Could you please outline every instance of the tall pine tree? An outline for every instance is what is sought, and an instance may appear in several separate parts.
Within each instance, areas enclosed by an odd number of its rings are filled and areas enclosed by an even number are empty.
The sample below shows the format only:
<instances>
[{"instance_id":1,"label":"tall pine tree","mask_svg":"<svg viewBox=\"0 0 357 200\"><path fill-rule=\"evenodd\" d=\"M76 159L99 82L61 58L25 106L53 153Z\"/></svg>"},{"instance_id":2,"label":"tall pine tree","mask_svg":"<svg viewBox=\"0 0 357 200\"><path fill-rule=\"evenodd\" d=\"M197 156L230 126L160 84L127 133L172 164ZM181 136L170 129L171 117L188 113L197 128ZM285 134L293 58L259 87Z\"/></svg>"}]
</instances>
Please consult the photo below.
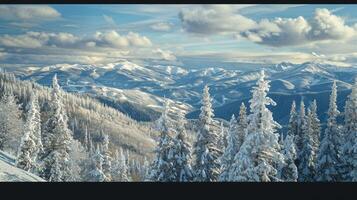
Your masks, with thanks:
<instances>
[{"instance_id":1,"label":"tall pine tree","mask_svg":"<svg viewBox=\"0 0 357 200\"><path fill-rule=\"evenodd\" d=\"M338 110L336 102L337 96L337 90L336 81L334 81L332 88L332 92L331 92L329 105L328 114L327 126L321 142L318 154L317 164L317 168L318 174L316 178L319 181L339 181L340 179L338 171L337 166L340 162L339 155L339 149L340 141L339 141L341 137L339 128L337 122L337 118L340 113Z\"/></svg>"},{"instance_id":2,"label":"tall pine tree","mask_svg":"<svg viewBox=\"0 0 357 200\"><path fill-rule=\"evenodd\" d=\"M206 85L203 90L203 94L201 112L199 116L198 125L198 131L197 138L194 144L194 150L195 160L194 165L195 181L204 182L208 182L217 181L218 177L220 173L220 162L219 158L222 151L217 147L218 141L218 134L212 129L213 123L213 115L214 117L211 100L212 102L209 92L209 87Z\"/></svg>"},{"instance_id":3,"label":"tall pine tree","mask_svg":"<svg viewBox=\"0 0 357 200\"><path fill-rule=\"evenodd\" d=\"M43 135L43 147L44 149L42 157L43 162L41 171L40 176L49 181L67 181L72 180L71 175L70 163L70 159L71 143L73 139L72 134L68 127L68 119L63 101L62 92L58 83L56 74L53 78L50 106L49 117L44 126Z\"/></svg>"},{"instance_id":4,"label":"tall pine tree","mask_svg":"<svg viewBox=\"0 0 357 200\"><path fill-rule=\"evenodd\" d=\"M344 117L343 139L341 142L341 162L340 173L342 176L342 180L347 181L357 181L357 80L352 88L352 91L347 98L345 106Z\"/></svg>"},{"instance_id":5,"label":"tall pine tree","mask_svg":"<svg viewBox=\"0 0 357 200\"><path fill-rule=\"evenodd\" d=\"M277 168L284 162L282 154L280 152L280 146L278 142L279 135L276 133L276 129L281 127L278 123L273 120L272 112L265 106L271 105L275 106L276 104L271 98L267 97L267 93L269 90L269 81L265 80L265 75L263 70L260 77L257 82L257 86L254 87L252 91L252 99L249 101L251 114L249 116L249 124L247 128L247 136L242 145L238 153L235 157L234 162L230 174L230 180L235 181L253 181L258 182L279 181L277 174Z\"/></svg>"},{"instance_id":6,"label":"tall pine tree","mask_svg":"<svg viewBox=\"0 0 357 200\"><path fill-rule=\"evenodd\" d=\"M169 114L169 102L167 99L165 103L165 108L163 113L159 120L159 126L160 134L158 144L155 150L155 158L150 167L149 173L147 179L148 181L159 182L169 182L175 180L172 163L172 159L170 155L170 150L172 146L173 142L171 137L172 131L168 114Z\"/></svg>"},{"instance_id":7,"label":"tall pine tree","mask_svg":"<svg viewBox=\"0 0 357 200\"><path fill-rule=\"evenodd\" d=\"M315 155L313 154L315 153L313 147L314 143L313 138L312 119L311 115L312 116L310 108L306 109L308 110L306 117L306 122L305 126L302 127L301 131L301 148L299 152L299 159L298 170L299 174L298 181L303 182L309 182L314 180L315 165L314 160Z\"/></svg>"},{"instance_id":8,"label":"tall pine tree","mask_svg":"<svg viewBox=\"0 0 357 200\"><path fill-rule=\"evenodd\" d=\"M191 145L188 143L187 138L185 127L185 119L184 112L180 111L178 115L179 115L177 131L177 133L174 139L173 140L173 144L170 150L170 154L172 158L172 162L174 173L174 181L179 182L185 182L192 181L193 179L193 172L191 166Z\"/></svg>"}]
</instances>

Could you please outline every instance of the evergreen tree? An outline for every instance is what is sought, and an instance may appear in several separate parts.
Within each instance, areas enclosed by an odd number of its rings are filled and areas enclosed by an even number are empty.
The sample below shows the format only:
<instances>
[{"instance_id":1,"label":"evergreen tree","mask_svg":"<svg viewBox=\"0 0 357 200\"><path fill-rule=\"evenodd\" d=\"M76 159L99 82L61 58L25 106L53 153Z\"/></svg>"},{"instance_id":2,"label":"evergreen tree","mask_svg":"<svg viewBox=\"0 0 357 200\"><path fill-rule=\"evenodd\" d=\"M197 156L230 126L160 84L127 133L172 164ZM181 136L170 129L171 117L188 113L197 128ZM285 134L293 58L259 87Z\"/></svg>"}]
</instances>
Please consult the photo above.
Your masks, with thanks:
<instances>
[{"instance_id":1,"label":"evergreen tree","mask_svg":"<svg viewBox=\"0 0 357 200\"><path fill-rule=\"evenodd\" d=\"M347 181L357 181L357 80L352 88L352 91L347 98L345 106L344 115L344 126L343 131L344 133L343 138L344 138L341 142L341 162L340 173L342 176L342 180Z\"/></svg>"},{"instance_id":2,"label":"evergreen tree","mask_svg":"<svg viewBox=\"0 0 357 200\"><path fill-rule=\"evenodd\" d=\"M314 156L315 158L313 145L314 145L313 137L312 120L312 116L310 108L307 108L308 112L306 118L306 125L303 127L302 132L302 136L301 140L302 144L300 151L298 170L299 174L298 181L303 182L309 182L314 180L315 169Z\"/></svg>"},{"instance_id":3,"label":"evergreen tree","mask_svg":"<svg viewBox=\"0 0 357 200\"><path fill-rule=\"evenodd\" d=\"M305 112L305 105L303 100L301 100L300 105L300 109L298 119L298 129L297 134L295 138L297 154L297 162L296 160L297 167L300 163L300 159L302 155L303 156L301 152L302 152L303 146L304 135L306 131L307 127L307 118Z\"/></svg>"},{"instance_id":4,"label":"evergreen tree","mask_svg":"<svg viewBox=\"0 0 357 200\"><path fill-rule=\"evenodd\" d=\"M238 125L234 115L233 113L229 124L229 128L227 138L227 146L221 158L221 165L222 167L221 171L222 171L219 178L220 181L228 181L229 173L229 169L233 161L234 157L238 151L238 131Z\"/></svg>"},{"instance_id":5,"label":"evergreen tree","mask_svg":"<svg viewBox=\"0 0 357 200\"><path fill-rule=\"evenodd\" d=\"M15 96L14 96L12 92L6 92L1 99L0 104L0 150L5 150L16 155L16 153L20 144L21 139L23 131L22 129L23 125L23 122L21 118L22 112L20 109L20 105L17 104L17 100Z\"/></svg>"},{"instance_id":6,"label":"evergreen tree","mask_svg":"<svg viewBox=\"0 0 357 200\"><path fill-rule=\"evenodd\" d=\"M246 133L248 125L248 121L247 116L245 103L244 105L243 101L240 107L238 122L237 131L238 129L238 139L237 152L238 152L244 141L246 137Z\"/></svg>"},{"instance_id":7,"label":"evergreen tree","mask_svg":"<svg viewBox=\"0 0 357 200\"><path fill-rule=\"evenodd\" d=\"M109 150L109 139L108 135L104 135L103 138L101 147L102 147L103 165L102 164L103 171L105 175L106 178L105 181L110 181L112 180L111 175L111 165L112 159L111 154Z\"/></svg>"},{"instance_id":8,"label":"evergreen tree","mask_svg":"<svg viewBox=\"0 0 357 200\"><path fill-rule=\"evenodd\" d=\"M327 126L321 142L318 154L317 169L318 173L317 177L316 177L318 181L339 181L340 179L338 171L337 166L340 162L339 155L339 149L340 141L339 141L341 137L339 128L336 120L340 113L338 110L336 102L337 96L337 90L336 81L334 81L332 88L332 92L331 92L329 105L328 114Z\"/></svg>"},{"instance_id":9,"label":"evergreen tree","mask_svg":"<svg viewBox=\"0 0 357 200\"><path fill-rule=\"evenodd\" d=\"M105 175L102 169L103 161L103 157L100 150L99 146L98 145L95 152L92 156L93 169L90 173L89 181L94 182L104 182L106 179Z\"/></svg>"},{"instance_id":10,"label":"evergreen tree","mask_svg":"<svg viewBox=\"0 0 357 200\"><path fill-rule=\"evenodd\" d=\"M217 133L212 129L213 121L213 115L214 117L212 106L211 99L208 86L206 85L203 90L203 95L201 111L199 118L198 130L197 138L194 144L194 149L195 161L193 166L195 175L195 181L206 182L217 181L218 177L220 173L220 162L219 158L222 152L217 147L219 137Z\"/></svg>"},{"instance_id":11,"label":"evergreen tree","mask_svg":"<svg viewBox=\"0 0 357 200\"><path fill-rule=\"evenodd\" d=\"M49 117L44 126L43 135L43 147L44 149L42 157L43 162L41 171L40 176L49 181L67 181L72 180L71 175L70 163L70 159L71 144L73 139L72 136L72 132L68 128L68 119L65 108L63 102L62 92L58 83L56 74L53 78L50 106Z\"/></svg>"},{"instance_id":12,"label":"evergreen tree","mask_svg":"<svg viewBox=\"0 0 357 200\"><path fill-rule=\"evenodd\" d=\"M34 160L33 160L31 156L35 150L36 146L30 135L33 132L26 130L28 131L25 131L24 135L21 140L21 144L20 145L19 150L16 161L16 166L26 171L32 171L36 165Z\"/></svg>"},{"instance_id":13,"label":"evergreen tree","mask_svg":"<svg viewBox=\"0 0 357 200\"><path fill-rule=\"evenodd\" d=\"M131 181L130 180L130 178L128 174L128 168L127 163L125 158L125 154L123 152L122 148L120 148L120 154L116 149L115 156L114 164L112 170L113 177L112 175L114 181L125 182Z\"/></svg>"},{"instance_id":14,"label":"evergreen tree","mask_svg":"<svg viewBox=\"0 0 357 200\"><path fill-rule=\"evenodd\" d=\"M185 118L184 113L185 112L181 111L177 114L179 115L177 130L177 134L173 140L173 144L171 149L170 150L170 155L172 158L174 174L174 181L177 182L185 182L192 181L193 179L193 173L190 162L191 162L191 147L187 140L187 137L185 127Z\"/></svg>"},{"instance_id":15,"label":"evergreen tree","mask_svg":"<svg viewBox=\"0 0 357 200\"><path fill-rule=\"evenodd\" d=\"M317 110L317 104L315 98L311 104L310 103L311 117L311 122L313 133L312 135L313 139L313 148L316 156L320 144L320 131L321 133L320 120L318 119ZM314 158L314 162L316 161L316 157Z\"/></svg>"},{"instance_id":16,"label":"evergreen tree","mask_svg":"<svg viewBox=\"0 0 357 200\"><path fill-rule=\"evenodd\" d=\"M287 135L293 136L295 137L293 138L298 137L298 132L299 128L298 121L298 116L296 110L296 105L295 101L293 101L291 107L290 116L289 120L288 127ZM296 145L296 142L295 143Z\"/></svg>"},{"instance_id":17,"label":"evergreen tree","mask_svg":"<svg viewBox=\"0 0 357 200\"><path fill-rule=\"evenodd\" d=\"M296 151L294 140L295 134L294 136L291 132L290 134L287 134L287 135L283 141L282 153L284 156L285 163L282 166L279 171L279 178L284 181L291 182L296 182L298 178L298 174L297 167L295 164L296 156L297 158Z\"/></svg>"},{"instance_id":18,"label":"evergreen tree","mask_svg":"<svg viewBox=\"0 0 357 200\"><path fill-rule=\"evenodd\" d=\"M280 128L279 124L273 120L272 112L265 106L270 105L276 106L276 104L271 98L267 97L267 93L269 90L269 81L265 80L265 75L263 70L260 77L257 82L257 86L252 89L252 98L250 101L250 111L252 112L249 116L249 124L247 128L247 135L239 151L234 159L234 163L230 171L230 175L229 179L233 181L253 181L258 182L279 181L277 174L277 167L284 163L283 157L280 151L280 146L278 142L278 135L276 132L276 128Z\"/></svg>"},{"instance_id":19,"label":"evergreen tree","mask_svg":"<svg viewBox=\"0 0 357 200\"><path fill-rule=\"evenodd\" d=\"M158 145L155 150L155 158L150 167L149 174L147 178L148 182L149 181L167 182L175 180L173 168L172 160L170 156L170 150L172 146L173 140L170 134L172 134L172 129L170 126L169 115L168 117L169 109L169 103L166 99L165 108L163 113L158 121L159 123L160 136L159 137Z\"/></svg>"}]
</instances>

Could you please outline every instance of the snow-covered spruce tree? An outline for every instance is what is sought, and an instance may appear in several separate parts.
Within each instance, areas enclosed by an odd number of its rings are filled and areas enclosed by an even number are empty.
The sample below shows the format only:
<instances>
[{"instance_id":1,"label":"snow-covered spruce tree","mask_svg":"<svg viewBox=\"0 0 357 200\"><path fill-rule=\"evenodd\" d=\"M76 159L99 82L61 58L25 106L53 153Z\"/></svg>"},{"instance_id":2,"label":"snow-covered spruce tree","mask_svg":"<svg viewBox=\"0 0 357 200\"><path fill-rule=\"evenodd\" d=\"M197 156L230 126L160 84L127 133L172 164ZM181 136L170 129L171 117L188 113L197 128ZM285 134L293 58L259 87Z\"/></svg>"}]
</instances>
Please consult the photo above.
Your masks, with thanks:
<instances>
[{"instance_id":1,"label":"snow-covered spruce tree","mask_svg":"<svg viewBox=\"0 0 357 200\"><path fill-rule=\"evenodd\" d=\"M229 181L229 175L230 167L231 167L235 156L238 152L240 148L243 143L246 136L246 130L248 125L246 113L246 108L243 102L242 103L240 107L238 122L236 120L234 115L232 115L232 117L230 121L230 124L227 139L227 143L228 143L224 153L221 158L222 172L220 176L220 181Z\"/></svg>"},{"instance_id":2,"label":"snow-covered spruce tree","mask_svg":"<svg viewBox=\"0 0 357 200\"><path fill-rule=\"evenodd\" d=\"M338 171L337 166L340 162L339 155L339 145L341 144L340 140L341 136L339 128L336 119L340 113L338 110L336 102L337 96L337 90L336 81L334 81L330 98L328 113L327 126L325 130L325 134L323 136L318 153L317 166L317 172L316 180L321 181L339 181L340 179Z\"/></svg>"},{"instance_id":3,"label":"snow-covered spruce tree","mask_svg":"<svg viewBox=\"0 0 357 200\"><path fill-rule=\"evenodd\" d=\"M177 132L175 138L173 139L173 143L169 153L172 159L172 164L174 172L173 177L174 175L174 181L177 182L188 182L193 180L193 172L191 166L191 145L188 143L187 138L185 127L185 118L184 113L183 111L179 111L178 116Z\"/></svg>"},{"instance_id":4,"label":"snow-covered spruce tree","mask_svg":"<svg viewBox=\"0 0 357 200\"><path fill-rule=\"evenodd\" d=\"M352 88L352 91L347 98L344 111L344 117L343 138L341 146L341 166L339 171L342 176L342 181L357 181L357 80Z\"/></svg>"},{"instance_id":5,"label":"snow-covered spruce tree","mask_svg":"<svg viewBox=\"0 0 357 200\"><path fill-rule=\"evenodd\" d=\"M23 125L23 122L21 117L22 113L20 109L20 105L17 104L17 100L15 96L14 96L12 92L6 92L2 97L0 103L0 150L5 150L15 155L19 147L23 131L22 129Z\"/></svg>"},{"instance_id":6,"label":"snow-covered spruce tree","mask_svg":"<svg viewBox=\"0 0 357 200\"><path fill-rule=\"evenodd\" d=\"M122 182L127 182L131 180L128 173L128 166L125 157L125 155L122 148L120 148L120 151L116 150L115 155L115 159L113 164L112 173L112 177L113 181Z\"/></svg>"},{"instance_id":7,"label":"snow-covered spruce tree","mask_svg":"<svg viewBox=\"0 0 357 200\"><path fill-rule=\"evenodd\" d=\"M26 122L24 128L24 134L22 138L17 157L17 166L27 171L36 172L38 167L37 162L38 154L42 152L41 123L39 106L37 96L36 94L33 94L30 100L29 105L29 110L27 116Z\"/></svg>"},{"instance_id":8,"label":"snow-covered spruce tree","mask_svg":"<svg viewBox=\"0 0 357 200\"><path fill-rule=\"evenodd\" d=\"M305 131L307 128L307 117L305 113L305 105L303 100L301 100L300 103L299 116L298 114L297 120L298 126L297 130L297 134L295 137L296 148L297 154L297 158L295 163L298 167L300 164L300 159L302 155L301 152L303 148L303 139L305 132ZM300 170L299 173L300 175ZM299 171L299 168L298 169Z\"/></svg>"},{"instance_id":9,"label":"snow-covered spruce tree","mask_svg":"<svg viewBox=\"0 0 357 200\"><path fill-rule=\"evenodd\" d=\"M49 104L50 108L49 115L48 119L44 125L43 132L43 149L44 149L42 157L43 162L41 168L40 176L45 179L49 181L68 181L72 180L71 175L70 163L70 159L71 144L73 139L72 137L72 133L69 129L67 123L68 119L62 98L62 92L58 83L56 74L53 78L51 97Z\"/></svg>"},{"instance_id":10,"label":"snow-covered spruce tree","mask_svg":"<svg viewBox=\"0 0 357 200\"><path fill-rule=\"evenodd\" d=\"M112 180L111 176L112 158L111 154L109 150L109 137L108 135L104 135L103 138L101 148L102 146L103 163L103 167L102 165L103 171L104 173L106 178L105 181L110 181Z\"/></svg>"},{"instance_id":11,"label":"snow-covered spruce tree","mask_svg":"<svg viewBox=\"0 0 357 200\"><path fill-rule=\"evenodd\" d=\"M272 112L265 106L272 105L277 105L271 98L267 97L267 93L269 90L269 81L265 80L265 75L263 70L260 77L257 82L257 86L254 87L252 91L252 99L249 101L251 114L249 116L249 124L247 128L247 135L239 151L235 157L230 173L229 179L232 181L253 181L258 182L279 181L277 174L277 168L284 163L283 155L280 152L280 147L278 140L279 135L276 132L276 128L280 128L279 124L273 120Z\"/></svg>"},{"instance_id":12,"label":"snow-covered spruce tree","mask_svg":"<svg viewBox=\"0 0 357 200\"><path fill-rule=\"evenodd\" d=\"M172 129L170 123L168 114L169 110L169 102L167 99L165 102L165 107L164 111L161 116L158 120L158 129L160 130L160 134L158 144L155 150L155 157L150 167L148 176L146 181L161 182L169 182L175 180L173 168L172 163L172 159L169 155L171 146L172 148L173 138L169 135L172 134Z\"/></svg>"},{"instance_id":13,"label":"snow-covered spruce tree","mask_svg":"<svg viewBox=\"0 0 357 200\"><path fill-rule=\"evenodd\" d=\"M243 143L246 137L247 132L248 122L246 110L246 107L243 101L240 107L238 122L237 130L238 132L238 140L237 151L239 150Z\"/></svg>"},{"instance_id":14,"label":"snow-covered spruce tree","mask_svg":"<svg viewBox=\"0 0 357 200\"><path fill-rule=\"evenodd\" d=\"M21 137L21 142L16 160L16 166L26 171L32 171L36 165L34 160L33 160L31 155L32 155L36 148L35 142L32 139L30 135L33 133L27 129L29 128L26 127L26 130L22 138Z\"/></svg>"},{"instance_id":15,"label":"snow-covered spruce tree","mask_svg":"<svg viewBox=\"0 0 357 200\"><path fill-rule=\"evenodd\" d=\"M99 146L98 145L95 152L92 156L92 164L93 170L91 171L90 172L88 180L91 182L104 182L106 179L105 175L102 169L103 161L103 157L100 150Z\"/></svg>"},{"instance_id":16,"label":"snow-covered spruce tree","mask_svg":"<svg viewBox=\"0 0 357 200\"><path fill-rule=\"evenodd\" d=\"M287 135L294 136L294 138L297 137L298 133L299 126L298 125L298 116L296 110L296 105L295 101L293 101L291 106L290 115L288 126Z\"/></svg>"},{"instance_id":17,"label":"snow-covered spruce tree","mask_svg":"<svg viewBox=\"0 0 357 200\"><path fill-rule=\"evenodd\" d=\"M311 115L311 124L312 128L313 146L314 156L314 162L316 162L316 159L318 150L320 143L320 131L321 133L320 120L318 119L317 110L317 104L315 98L310 105Z\"/></svg>"},{"instance_id":18,"label":"snow-covered spruce tree","mask_svg":"<svg viewBox=\"0 0 357 200\"><path fill-rule=\"evenodd\" d=\"M279 170L279 178L284 181L291 182L296 182L298 178L298 174L297 167L295 164L296 156L297 158L294 139L295 135L291 134L287 134L287 135L283 141L282 153L284 156L285 163L283 163L283 164Z\"/></svg>"},{"instance_id":19,"label":"snow-covered spruce tree","mask_svg":"<svg viewBox=\"0 0 357 200\"><path fill-rule=\"evenodd\" d=\"M39 160L39 156L43 151L42 139L41 130L41 116L39 103L38 99L38 95L35 91L30 98L28 116L27 114L27 119L25 127L32 131L32 135L31 133L30 136L35 143L35 149L34 151L31 155L32 160L36 163L36 167L40 167L37 164Z\"/></svg>"},{"instance_id":20,"label":"snow-covered spruce tree","mask_svg":"<svg viewBox=\"0 0 357 200\"><path fill-rule=\"evenodd\" d=\"M313 142L314 144L313 137L312 120L312 116L310 108L306 109L308 110L306 117L306 124L303 128L302 130L302 134L303 134L301 139L302 145L299 153L300 153L298 168L299 175L298 180L300 182L310 182L314 180L315 168L314 155Z\"/></svg>"},{"instance_id":21,"label":"snow-covered spruce tree","mask_svg":"<svg viewBox=\"0 0 357 200\"><path fill-rule=\"evenodd\" d=\"M69 167L71 171L70 173L71 175L67 181L83 181L85 177L84 176L83 172L88 166L89 161L90 163L90 159L89 155L86 151L82 144L77 140L73 140L71 144L71 150L69 156L71 158L69 161Z\"/></svg>"},{"instance_id":22,"label":"snow-covered spruce tree","mask_svg":"<svg viewBox=\"0 0 357 200\"><path fill-rule=\"evenodd\" d=\"M221 159L221 173L219 177L219 181L228 181L229 173L229 169L233 161L234 157L238 151L238 126L237 121L235 118L234 114L233 114L230 121L229 126L227 138L227 146L225 150L220 159Z\"/></svg>"},{"instance_id":23,"label":"snow-covered spruce tree","mask_svg":"<svg viewBox=\"0 0 357 200\"><path fill-rule=\"evenodd\" d=\"M206 85L203 90L203 95L201 111L198 121L198 131L197 138L194 144L194 152L195 159L193 168L195 175L195 181L202 182L208 182L217 181L218 177L220 173L220 159L221 151L217 147L218 139L218 134L212 129L213 121L213 115L214 117L211 100L212 102L209 92L209 87Z\"/></svg>"}]
</instances>

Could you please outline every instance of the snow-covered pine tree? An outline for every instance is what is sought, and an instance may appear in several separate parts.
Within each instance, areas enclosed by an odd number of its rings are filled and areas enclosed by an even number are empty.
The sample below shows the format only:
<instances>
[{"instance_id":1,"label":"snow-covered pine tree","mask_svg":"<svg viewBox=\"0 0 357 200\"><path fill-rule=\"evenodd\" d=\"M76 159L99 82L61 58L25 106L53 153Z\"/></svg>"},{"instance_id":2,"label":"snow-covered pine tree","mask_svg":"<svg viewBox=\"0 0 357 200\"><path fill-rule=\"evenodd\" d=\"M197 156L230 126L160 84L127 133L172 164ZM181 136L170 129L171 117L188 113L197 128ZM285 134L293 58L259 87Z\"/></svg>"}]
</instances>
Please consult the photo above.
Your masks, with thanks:
<instances>
[{"instance_id":1,"label":"snow-covered pine tree","mask_svg":"<svg viewBox=\"0 0 357 200\"><path fill-rule=\"evenodd\" d=\"M26 122L24 128L24 134L22 138L18 153L17 160L17 166L27 171L37 172L38 167L37 162L38 154L42 152L41 123L39 106L37 96L36 94L33 94L30 100L29 105L29 110L27 116Z\"/></svg>"},{"instance_id":2,"label":"snow-covered pine tree","mask_svg":"<svg viewBox=\"0 0 357 200\"><path fill-rule=\"evenodd\" d=\"M21 142L16 160L16 166L26 171L32 171L36 165L34 160L33 160L31 155L32 155L36 148L36 144L35 143L32 139L30 135L30 134L34 134L33 133L26 125L26 129L22 138L21 137Z\"/></svg>"},{"instance_id":3,"label":"snow-covered pine tree","mask_svg":"<svg viewBox=\"0 0 357 200\"><path fill-rule=\"evenodd\" d=\"M107 182L112 180L111 176L112 158L111 154L109 150L109 136L105 134L104 136L103 134L102 146L101 144L102 149L103 163L102 167L106 178L105 181Z\"/></svg>"},{"instance_id":4,"label":"snow-covered pine tree","mask_svg":"<svg viewBox=\"0 0 357 200\"><path fill-rule=\"evenodd\" d=\"M23 122L21 117L22 113L20 109L20 105L17 104L17 100L12 92L6 92L2 97L0 101L0 150L5 150L15 155L19 147L23 131L22 129L23 125Z\"/></svg>"},{"instance_id":5,"label":"snow-covered pine tree","mask_svg":"<svg viewBox=\"0 0 357 200\"><path fill-rule=\"evenodd\" d=\"M247 135L239 151L235 157L230 173L229 179L232 181L253 181L258 182L279 181L277 174L277 167L282 165L284 162L283 156L280 152L280 146L278 142L279 135L276 133L276 129L281 127L278 123L274 121L271 111L266 106L271 105L275 106L276 104L271 98L267 97L267 93L269 90L269 81L265 80L265 75L263 70L260 77L257 82L257 86L252 89L252 99L249 101L251 114L249 116L249 124L247 128Z\"/></svg>"},{"instance_id":6,"label":"snow-covered pine tree","mask_svg":"<svg viewBox=\"0 0 357 200\"><path fill-rule=\"evenodd\" d=\"M244 141L246 137L247 132L248 122L246 110L246 107L244 103L242 101L240 108L238 122L237 128L238 134L238 139L237 152L238 152Z\"/></svg>"},{"instance_id":7,"label":"snow-covered pine tree","mask_svg":"<svg viewBox=\"0 0 357 200\"><path fill-rule=\"evenodd\" d=\"M279 170L279 178L284 181L291 182L296 182L298 178L298 174L297 167L295 164L296 156L297 158L294 137L296 136L291 133L289 134L287 134L287 135L283 141L282 153L284 156L285 163L283 163L283 164Z\"/></svg>"},{"instance_id":8,"label":"snow-covered pine tree","mask_svg":"<svg viewBox=\"0 0 357 200\"><path fill-rule=\"evenodd\" d=\"M44 149L42 157L43 162L41 168L40 176L49 181L67 181L71 180L70 158L71 144L73 139L72 134L68 127L68 119L64 105L63 106L62 92L58 83L56 74L53 78L52 86L51 99L49 103L50 108L49 115L48 119L44 125L43 134L43 147Z\"/></svg>"},{"instance_id":9,"label":"snow-covered pine tree","mask_svg":"<svg viewBox=\"0 0 357 200\"><path fill-rule=\"evenodd\" d=\"M290 115L288 126L287 135L294 136L296 138L298 134L299 125L298 127L298 116L296 110L296 105L295 101L293 101L291 106ZM295 145L296 147L296 143L295 141Z\"/></svg>"},{"instance_id":10,"label":"snow-covered pine tree","mask_svg":"<svg viewBox=\"0 0 357 200\"><path fill-rule=\"evenodd\" d=\"M70 159L69 161L70 175L68 180L66 181L72 181L70 182L77 181L83 181L85 175L83 174L84 168L88 167L88 162L90 162L90 158L88 153L86 151L82 144L77 140L73 140L71 143Z\"/></svg>"},{"instance_id":11,"label":"snow-covered pine tree","mask_svg":"<svg viewBox=\"0 0 357 200\"><path fill-rule=\"evenodd\" d=\"M169 114L169 101L166 99L164 111L161 116L158 120L158 129L160 130L160 134L158 144L155 150L155 158L151 164L148 176L146 181L161 182L169 182L175 180L173 168L172 164L172 160L169 154L172 146L173 140L170 134L172 134L171 122L170 122L168 114Z\"/></svg>"},{"instance_id":12,"label":"snow-covered pine tree","mask_svg":"<svg viewBox=\"0 0 357 200\"><path fill-rule=\"evenodd\" d=\"M179 182L188 182L193 180L193 172L191 166L191 145L188 143L187 138L185 127L185 116L183 111L179 111L178 116L177 133L174 139L173 140L173 144L170 150L170 156L171 156L174 173L174 180L172 181Z\"/></svg>"},{"instance_id":13,"label":"snow-covered pine tree","mask_svg":"<svg viewBox=\"0 0 357 200\"><path fill-rule=\"evenodd\" d=\"M343 138L341 146L341 163L340 172L343 181L357 181L357 80L352 88L351 92L347 98L344 111L344 121L343 134Z\"/></svg>"},{"instance_id":14,"label":"snow-covered pine tree","mask_svg":"<svg viewBox=\"0 0 357 200\"><path fill-rule=\"evenodd\" d=\"M313 137L312 116L310 108L306 109L308 110L306 117L306 123L302 130L302 136L301 140L302 144L299 154L300 153L298 169L299 174L298 181L301 182L310 182L314 180L315 168L314 156L313 142L314 144Z\"/></svg>"},{"instance_id":15,"label":"snow-covered pine tree","mask_svg":"<svg viewBox=\"0 0 357 200\"><path fill-rule=\"evenodd\" d=\"M311 124L312 128L313 146L314 156L314 162L316 162L317 154L320 142L320 131L321 133L320 120L318 119L317 110L317 104L315 98L310 105L311 115Z\"/></svg>"},{"instance_id":16,"label":"snow-covered pine tree","mask_svg":"<svg viewBox=\"0 0 357 200\"><path fill-rule=\"evenodd\" d=\"M103 157L100 150L99 146L98 144L95 152L92 156L92 158L93 170L91 171L90 172L88 180L92 182L104 182L106 179L105 175L102 169L103 161Z\"/></svg>"},{"instance_id":17,"label":"snow-covered pine tree","mask_svg":"<svg viewBox=\"0 0 357 200\"><path fill-rule=\"evenodd\" d=\"M225 150L220 159L221 159L221 173L219 177L219 181L228 181L229 173L229 169L233 161L234 157L238 151L239 140L238 135L238 124L236 119L235 118L234 114L233 114L229 123L229 126L227 138L227 146Z\"/></svg>"},{"instance_id":18,"label":"snow-covered pine tree","mask_svg":"<svg viewBox=\"0 0 357 200\"><path fill-rule=\"evenodd\" d=\"M128 166L126 160L125 155L122 148L120 148L120 151L116 150L115 155L115 159L113 164L112 173L113 181L123 182L127 182L131 180L128 173Z\"/></svg>"},{"instance_id":19,"label":"snow-covered pine tree","mask_svg":"<svg viewBox=\"0 0 357 200\"><path fill-rule=\"evenodd\" d=\"M296 146L297 156L296 165L299 166L300 162L301 152L303 148L303 139L306 128L307 121L307 117L305 113L305 105L303 100L301 100L300 105L300 109L298 119L298 129L297 134L295 137Z\"/></svg>"},{"instance_id":20,"label":"snow-covered pine tree","mask_svg":"<svg viewBox=\"0 0 357 200\"><path fill-rule=\"evenodd\" d=\"M211 100L212 102L209 92L209 87L206 85L203 90L203 95L201 111L198 122L198 131L197 138L194 144L194 153L195 159L193 168L195 175L195 181L202 182L208 182L217 181L218 177L220 173L220 162L221 150L217 147L218 139L218 134L212 129L213 121L213 115L214 117Z\"/></svg>"},{"instance_id":21,"label":"snow-covered pine tree","mask_svg":"<svg viewBox=\"0 0 357 200\"><path fill-rule=\"evenodd\" d=\"M328 112L327 126L321 142L320 147L318 152L317 167L317 175L316 180L321 181L339 181L340 179L338 171L337 166L340 162L339 153L339 148L341 136L339 128L336 120L340 113L338 110L336 102L337 96L337 88L336 81L334 81L332 87L332 91L330 97L329 107Z\"/></svg>"},{"instance_id":22,"label":"snow-covered pine tree","mask_svg":"<svg viewBox=\"0 0 357 200\"><path fill-rule=\"evenodd\" d=\"M39 157L39 156L43 151L42 139L41 130L41 117L40 108L38 100L38 95L35 91L30 98L28 115L27 116L27 125L24 127L30 127L29 130L31 129L32 133L30 136L35 143L35 149L33 153L31 155L32 160L36 163L36 167L40 167L37 164Z\"/></svg>"}]
</instances>

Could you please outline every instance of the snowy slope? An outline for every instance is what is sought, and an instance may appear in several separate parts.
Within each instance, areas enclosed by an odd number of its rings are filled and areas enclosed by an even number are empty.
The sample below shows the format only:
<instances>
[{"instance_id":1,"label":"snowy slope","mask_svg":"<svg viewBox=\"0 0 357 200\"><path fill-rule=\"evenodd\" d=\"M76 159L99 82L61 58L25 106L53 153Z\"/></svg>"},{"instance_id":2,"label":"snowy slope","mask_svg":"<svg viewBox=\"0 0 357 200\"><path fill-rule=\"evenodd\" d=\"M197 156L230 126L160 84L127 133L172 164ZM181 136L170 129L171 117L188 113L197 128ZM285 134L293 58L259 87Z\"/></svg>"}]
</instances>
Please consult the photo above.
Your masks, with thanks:
<instances>
[{"instance_id":1,"label":"snowy slope","mask_svg":"<svg viewBox=\"0 0 357 200\"><path fill-rule=\"evenodd\" d=\"M41 182L46 181L41 178L31 173L25 171L14 166L15 159L10 155L4 152L0 151L0 182Z\"/></svg>"}]
</instances>

